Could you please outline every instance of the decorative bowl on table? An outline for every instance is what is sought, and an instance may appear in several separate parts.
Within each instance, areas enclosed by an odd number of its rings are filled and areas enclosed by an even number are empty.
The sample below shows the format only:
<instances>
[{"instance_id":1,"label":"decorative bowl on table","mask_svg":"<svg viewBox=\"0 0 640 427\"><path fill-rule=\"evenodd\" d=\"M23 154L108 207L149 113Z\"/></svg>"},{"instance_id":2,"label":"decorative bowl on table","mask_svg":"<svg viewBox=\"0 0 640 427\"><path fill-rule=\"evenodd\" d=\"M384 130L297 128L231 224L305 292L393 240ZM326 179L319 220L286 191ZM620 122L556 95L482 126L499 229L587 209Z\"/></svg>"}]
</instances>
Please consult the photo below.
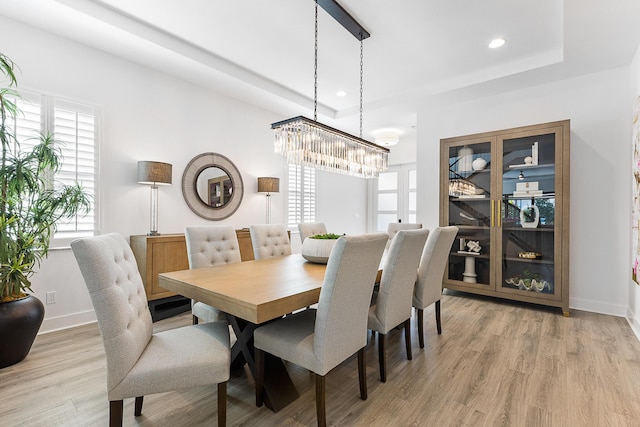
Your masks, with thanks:
<instances>
[{"instance_id":1,"label":"decorative bowl on table","mask_svg":"<svg viewBox=\"0 0 640 427\"><path fill-rule=\"evenodd\" d=\"M307 237L304 241L301 248L301 255L309 262L321 264L327 264L331 251L340 235L330 233L328 234L323 234Z\"/></svg>"}]
</instances>

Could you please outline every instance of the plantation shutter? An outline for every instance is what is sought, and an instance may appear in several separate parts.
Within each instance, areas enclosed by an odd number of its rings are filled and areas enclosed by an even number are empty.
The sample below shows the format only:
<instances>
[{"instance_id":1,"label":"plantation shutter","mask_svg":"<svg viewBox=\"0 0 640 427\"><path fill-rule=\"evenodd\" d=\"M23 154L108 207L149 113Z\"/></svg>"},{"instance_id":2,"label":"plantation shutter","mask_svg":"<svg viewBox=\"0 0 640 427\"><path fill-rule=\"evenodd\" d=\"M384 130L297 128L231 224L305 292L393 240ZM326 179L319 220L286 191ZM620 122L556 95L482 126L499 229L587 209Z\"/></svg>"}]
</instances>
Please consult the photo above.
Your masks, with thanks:
<instances>
[{"instance_id":1,"label":"plantation shutter","mask_svg":"<svg viewBox=\"0 0 640 427\"><path fill-rule=\"evenodd\" d=\"M53 178L53 185L58 186L62 184L71 185L78 181L92 198L90 213L83 217L77 217L57 224L57 231L53 238L52 247L68 245L69 241L78 237L89 236L95 233L97 220L95 207L96 199L97 141L96 110L92 107L21 91L22 99L14 100L21 111L9 125L14 131L20 150L29 151L37 144L42 133L53 133L55 140L63 155L63 162L58 172Z\"/></svg>"},{"instance_id":2,"label":"plantation shutter","mask_svg":"<svg viewBox=\"0 0 640 427\"><path fill-rule=\"evenodd\" d=\"M93 201L90 211L86 216L77 216L69 220L58 223L55 239L68 239L93 235L95 230L96 216L95 211L96 189L96 130L95 109L91 107L55 99L53 105L53 133L63 155L63 162L58 173L54 176L55 185L73 185L78 182L90 196Z\"/></svg>"},{"instance_id":3,"label":"plantation shutter","mask_svg":"<svg viewBox=\"0 0 640 427\"><path fill-rule=\"evenodd\" d=\"M315 222L315 169L298 165L288 164L288 225L291 229L297 227L297 224L303 222Z\"/></svg>"},{"instance_id":4,"label":"plantation shutter","mask_svg":"<svg viewBox=\"0 0 640 427\"><path fill-rule=\"evenodd\" d=\"M11 126L15 130L15 135L21 150L29 150L38 143L38 138L43 129L41 108L40 103L40 98L34 95L28 97L23 95L24 99L19 99L15 100L16 104L23 113L17 115Z\"/></svg>"}]
</instances>

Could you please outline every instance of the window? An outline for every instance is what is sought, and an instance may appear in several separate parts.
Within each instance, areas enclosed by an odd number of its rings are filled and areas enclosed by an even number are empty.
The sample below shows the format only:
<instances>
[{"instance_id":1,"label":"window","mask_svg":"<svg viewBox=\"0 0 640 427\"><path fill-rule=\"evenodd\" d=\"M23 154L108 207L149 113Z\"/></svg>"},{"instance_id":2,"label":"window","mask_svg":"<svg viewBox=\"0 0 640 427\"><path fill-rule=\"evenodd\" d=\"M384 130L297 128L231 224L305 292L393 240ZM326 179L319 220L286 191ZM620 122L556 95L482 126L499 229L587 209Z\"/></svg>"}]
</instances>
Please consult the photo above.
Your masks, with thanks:
<instances>
[{"instance_id":1,"label":"window","mask_svg":"<svg viewBox=\"0 0 640 427\"><path fill-rule=\"evenodd\" d=\"M97 227L96 207L97 135L97 108L51 97L42 96L22 92L24 100L18 100L18 105L23 114L18 116L13 124L20 147L27 150L35 145L37 136L41 133L51 133L59 144L64 159L60 169L53 178L54 185L80 183L92 199L91 209L86 216L76 217L58 224L57 231L52 240L52 247L66 246L74 238L93 235Z\"/></svg>"},{"instance_id":2,"label":"window","mask_svg":"<svg viewBox=\"0 0 640 427\"><path fill-rule=\"evenodd\" d=\"M416 208L417 183L416 176L416 164L404 164L406 165L390 166L386 172L379 174L374 191L374 201L375 223L373 228L378 231L386 231L389 223L401 220L406 223L415 223L417 219Z\"/></svg>"},{"instance_id":3,"label":"window","mask_svg":"<svg viewBox=\"0 0 640 427\"><path fill-rule=\"evenodd\" d=\"M291 229L297 227L297 224L303 222L315 222L315 169L298 165L288 164L288 225Z\"/></svg>"}]
</instances>

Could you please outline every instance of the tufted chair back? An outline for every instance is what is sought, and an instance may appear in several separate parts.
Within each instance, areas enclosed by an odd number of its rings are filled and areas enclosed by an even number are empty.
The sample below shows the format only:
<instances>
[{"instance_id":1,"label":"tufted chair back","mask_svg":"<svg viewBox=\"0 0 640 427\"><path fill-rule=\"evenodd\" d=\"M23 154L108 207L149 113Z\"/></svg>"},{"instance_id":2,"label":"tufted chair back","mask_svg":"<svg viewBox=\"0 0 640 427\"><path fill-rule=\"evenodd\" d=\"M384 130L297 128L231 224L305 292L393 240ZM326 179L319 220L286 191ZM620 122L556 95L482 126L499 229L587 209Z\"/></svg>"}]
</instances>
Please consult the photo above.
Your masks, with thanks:
<instances>
[{"instance_id":1,"label":"tufted chair back","mask_svg":"<svg viewBox=\"0 0 640 427\"><path fill-rule=\"evenodd\" d=\"M421 257L413 299L413 306L417 308L423 309L436 301L441 299L442 291L442 282L451 247L459 229L454 226L448 226L446 227L437 227L429 236Z\"/></svg>"},{"instance_id":2,"label":"tufted chair back","mask_svg":"<svg viewBox=\"0 0 640 427\"><path fill-rule=\"evenodd\" d=\"M367 312L386 239L384 233L372 233L353 236L343 236L339 238L330 255L319 299L314 332L313 350L316 357L323 365L322 375L367 345Z\"/></svg>"},{"instance_id":3,"label":"tufted chair back","mask_svg":"<svg viewBox=\"0 0 640 427\"><path fill-rule=\"evenodd\" d=\"M301 241L302 244L307 237L319 234L326 234L327 230L324 223L299 223L298 228Z\"/></svg>"},{"instance_id":4,"label":"tufted chair back","mask_svg":"<svg viewBox=\"0 0 640 427\"><path fill-rule=\"evenodd\" d=\"M419 229L423 228L421 223L388 223L387 233L389 237L386 247L387 251L390 248L391 242L398 231L402 230Z\"/></svg>"},{"instance_id":5,"label":"tufted chair back","mask_svg":"<svg viewBox=\"0 0 640 427\"><path fill-rule=\"evenodd\" d=\"M124 238L120 234L113 233L74 241L71 245L87 287L94 307L106 354L107 368L107 386L110 391L122 381L134 365L151 339L153 326L144 288L133 253Z\"/></svg>"},{"instance_id":6,"label":"tufted chair back","mask_svg":"<svg viewBox=\"0 0 640 427\"><path fill-rule=\"evenodd\" d=\"M285 225L281 224L261 224L250 226L250 234L254 252L254 257L256 260L292 254L290 240Z\"/></svg>"},{"instance_id":7,"label":"tufted chair back","mask_svg":"<svg viewBox=\"0 0 640 427\"><path fill-rule=\"evenodd\" d=\"M413 230L400 230L392 242L384 264L378 293L375 305L371 307L369 322L369 328L385 334L395 327L411 317L411 304L420 258L429 233L428 229L417 229Z\"/></svg>"},{"instance_id":8,"label":"tufted chair back","mask_svg":"<svg viewBox=\"0 0 640 427\"><path fill-rule=\"evenodd\" d=\"M241 257L236 233L234 227L230 225L227 226L221 225L219 226L198 226L186 227L185 231L185 235L189 265L190 269L241 262Z\"/></svg>"},{"instance_id":9,"label":"tufted chair back","mask_svg":"<svg viewBox=\"0 0 640 427\"><path fill-rule=\"evenodd\" d=\"M230 225L226 226L194 226L185 228L185 236L189 266L191 269L207 267L223 264L237 263L241 262L241 257L236 233L234 227ZM192 300L192 305L193 323L196 324L201 321L208 322L226 321L226 317L224 313L215 308L204 303Z\"/></svg>"}]
</instances>

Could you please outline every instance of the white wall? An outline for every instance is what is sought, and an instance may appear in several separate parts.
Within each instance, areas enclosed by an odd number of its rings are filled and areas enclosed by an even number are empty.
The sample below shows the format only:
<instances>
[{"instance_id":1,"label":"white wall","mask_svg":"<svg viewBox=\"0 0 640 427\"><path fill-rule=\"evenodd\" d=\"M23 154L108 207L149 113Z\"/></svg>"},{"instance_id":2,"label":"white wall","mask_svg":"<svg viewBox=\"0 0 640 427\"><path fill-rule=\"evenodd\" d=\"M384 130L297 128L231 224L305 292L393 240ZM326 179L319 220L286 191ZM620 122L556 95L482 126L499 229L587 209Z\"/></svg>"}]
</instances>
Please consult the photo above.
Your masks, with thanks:
<instances>
[{"instance_id":1,"label":"white wall","mask_svg":"<svg viewBox=\"0 0 640 427\"><path fill-rule=\"evenodd\" d=\"M570 220L571 224L570 251L570 307L625 317L627 309L629 273L630 152L631 118L629 100L629 68L623 68L479 98L470 98L465 101L424 105L418 114L418 138L419 220L429 227L438 223L438 164L439 140L448 137L567 119L571 119L571 183Z\"/></svg>"},{"instance_id":2,"label":"white wall","mask_svg":"<svg viewBox=\"0 0 640 427\"><path fill-rule=\"evenodd\" d=\"M627 268L628 276L629 304L627 315L628 320L637 337L640 339L640 320L638 316L640 313L640 287L631 279L632 257L630 250L628 258L629 264ZM637 51L633 62L631 66L631 83L630 100L631 110L636 98L640 96L640 46ZM630 140L628 152L629 159L632 159L633 152L632 141ZM628 195L629 199L633 198L632 190ZM632 178L631 173L628 178L631 182ZM628 246L631 248L631 241Z\"/></svg>"},{"instance_id":3,"label":"white wall","mask_svg":"<svg viewBox=\"0 0 640 427\"><path fill-rule=\"evenodd\" d=\"M117 232L127 237L133 234L146 234L149 230L149 187L136 184L136 165L138 160L155 160L173 164L173 185L159 188L159 231L164 234L183 232L184 226L199 224L227 224L244 227L265 221L265 196L257 193L257 176L278 176L286 183L286 169L283 157L273 154L273 135L269 124L284 118L280 114L255 107L136 64L0 17L0 37L3 41L2 51L17 63L21 72L18 76L19 87L101 106L100 177L100 197L101 233ZM201 152L217 152L230 158L241 172L245 189L244 198L238 211L226 221L210 222L193 214L182 198L181 187L182 172L189 161ZM93 310L71 250L53 251L33 280L33 291L43 302L46 291L57 291L56 305L47 305L42 332L94 320ZM318 220L326 222L336 232L352 233L364 232L366 227L366 180L319 172L317 183ZM285 222L285 192L272 195L272 222Z\"/></svg>"}]
</instances>

